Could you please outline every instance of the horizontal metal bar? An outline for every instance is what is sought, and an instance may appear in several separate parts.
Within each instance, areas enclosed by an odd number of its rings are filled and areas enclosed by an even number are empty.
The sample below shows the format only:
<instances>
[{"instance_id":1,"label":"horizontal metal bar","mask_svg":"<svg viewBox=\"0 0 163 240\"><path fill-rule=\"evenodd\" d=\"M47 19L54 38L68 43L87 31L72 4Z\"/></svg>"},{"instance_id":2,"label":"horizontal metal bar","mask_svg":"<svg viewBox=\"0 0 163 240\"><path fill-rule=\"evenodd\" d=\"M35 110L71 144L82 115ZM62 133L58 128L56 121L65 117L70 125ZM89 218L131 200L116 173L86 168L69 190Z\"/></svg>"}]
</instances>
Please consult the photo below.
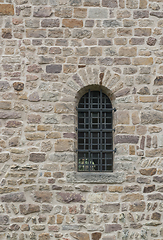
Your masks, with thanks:
<instances>
[{"instance_id":1,"label":"horizontal metal bar","mask_svg":"<svg viewBox=\"0 0 163 240\"><path fill-rule=\"evenodd\" d=\"M102 131L103 133L107 132L111 132L114 131L115 133L115 129L80 129L82 128L78 129L77 127L76 131L81 132L88 132L89 131L94 132L98 132Z\"/></svg>"},{"instance_id":2,"label":"horizontal metal bar","mask_svg":"<svg viewBox=\"0 0 163 240\"><path fill-rule=\"evenodd\" d=\"M96 112L100 112L101 109L103 113L104 112L107 112L116 111L115 108L77 108L75 109L79 112L89 112L87 111Z\"/></svg>"},{"instance_id":3,"label":"horizontal metal bar","mask_svg":"<svg viewBox=\"0 0 163 240\"><path fill-rule=\"evenodd\" d=\"M82 152L85 153L83 152L88 153L89 152L94 153L98 153L102 152L103 153L116 152L116 149L112 150L80 150L82 149L78 150L80 149L77 150L79 154L80 153Z\"/></svg>"}]
</instances>

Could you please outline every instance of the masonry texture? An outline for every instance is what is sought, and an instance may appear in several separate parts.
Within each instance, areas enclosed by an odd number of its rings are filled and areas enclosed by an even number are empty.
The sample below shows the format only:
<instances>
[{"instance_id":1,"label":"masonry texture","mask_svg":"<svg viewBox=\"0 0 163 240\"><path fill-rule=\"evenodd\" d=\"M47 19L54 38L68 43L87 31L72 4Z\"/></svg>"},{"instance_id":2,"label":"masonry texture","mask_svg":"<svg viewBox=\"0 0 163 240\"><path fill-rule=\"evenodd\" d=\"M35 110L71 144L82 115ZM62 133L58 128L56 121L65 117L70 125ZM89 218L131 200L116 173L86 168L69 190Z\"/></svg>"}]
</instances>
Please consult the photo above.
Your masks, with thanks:
<instances>
[{"instance_id":1,"label":"masonry texture","mask_svg":"<svg viewBox=\"0 0 163 240\"><path fill-rule=\"evenodd\" d=\"M163 234L163 0L0 0L0 24L1 28L0 69L0 240L132 240L163 240ZM115 128L114 139L114 146L117 150L114 156L113 172L106 173L87 173L77 172L77 135L76 131L77 123L77 114L76 109L79 98L89 89L101 89L110 97L112 104L117 110L113 115L113 124Z\"/></svg>"}]
</instances>

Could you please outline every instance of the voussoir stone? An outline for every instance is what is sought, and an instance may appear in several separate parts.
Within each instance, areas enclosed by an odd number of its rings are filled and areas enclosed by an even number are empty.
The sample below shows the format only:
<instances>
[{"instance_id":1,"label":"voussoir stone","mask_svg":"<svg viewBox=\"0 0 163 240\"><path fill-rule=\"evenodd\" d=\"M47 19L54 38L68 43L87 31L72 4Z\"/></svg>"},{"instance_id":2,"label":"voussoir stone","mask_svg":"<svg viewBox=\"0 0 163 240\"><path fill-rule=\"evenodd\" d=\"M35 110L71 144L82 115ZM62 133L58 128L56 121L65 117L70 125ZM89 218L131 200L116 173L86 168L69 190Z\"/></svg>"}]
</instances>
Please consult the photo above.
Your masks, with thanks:
<instances>
[{"instance_id":1,"label":"voussoir stone","mask_svg":"<svg viewBox=\"0 0 163 240\"><path fill-rule=\"evenodd\" d=\"M40 212L40 206L33 204L21 204L20 207L20 213L25 215L33 213Z\"/></svg>"},{"instance_id":2,"label":"voussoir stone","mask_svg":"<svg viewBox=\"0 0 163 240\"><path fill-rule=\"evenodd\" d=\"M78 193L74 193L72 192L73 193L65 192L57 192L57 194L56 198L58 202L66 203L75 202L84 202L86 201L84 197L82 197L84 196Z\"/></svg>"},{"instance_id":3,"label":"voussoir stone","mask_svg":"<svg viewBox=\"0 0 163 240\"><path fill-rule=\"evenodd\" d=\"M155 174L156 172L156 168L150 168L146 169L141 169L139 170L142 175L151 176Z\"/></svg>"},{"instance_id":4,"label":"voussoir stone","mask_svg":"<svg viewBox=\"0 0 163 240\"><path fill-rule=\"evenodd\" d=\"M36 162L34 163L43 162L45 161L46 154L44 153L30 153L29 161Z\"/></svg>"},{"instance_id":5,"label":"voussoir stone","mask_svg":"<svg viewBox=\"0 0 163 240\"><path fill-rule=\"evenodd\" d=\"M1 197L2 202L25 202L26 200L24 193L23 192L21 193L12 193L6 194Z\"/></svg>"}]
</instances>

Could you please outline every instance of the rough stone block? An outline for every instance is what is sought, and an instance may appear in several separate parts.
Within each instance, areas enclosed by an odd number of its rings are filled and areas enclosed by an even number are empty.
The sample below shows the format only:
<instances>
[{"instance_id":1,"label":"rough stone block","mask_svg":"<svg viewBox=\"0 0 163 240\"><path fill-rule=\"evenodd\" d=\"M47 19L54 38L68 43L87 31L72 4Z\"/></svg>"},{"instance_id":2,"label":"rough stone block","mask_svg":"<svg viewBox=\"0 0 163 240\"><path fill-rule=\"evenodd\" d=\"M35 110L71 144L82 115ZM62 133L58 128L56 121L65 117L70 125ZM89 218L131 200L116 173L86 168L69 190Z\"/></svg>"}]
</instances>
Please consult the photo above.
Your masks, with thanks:
<instances>
[{"instance_id":1,"label":"rough stone block","mask_svg":"<svg viewBox=\"0 0 163 240\"><path fill-rule=\"evenodd\" d=\"M14 6L11 4L0 4L0 15L14 15Z\"/></svg>"},{"instance_id":2,"label":"rough stone block","mask_svg":"<svg viewBox=\"0 0 163 240\"><path fill-rule=\"evenodd\" d=\"M20 213L25 215L33 213L40 212L40 207L38 205L32 204L20 204L19 208L20 206Z\"/></svg>"},{"instance_id":3,"label":"rough stone block","mask_svg":"<svg viewBox=\"0 0 163 240\"><path fill-rule=\"evenodd\" d=\"M34 9L33 16L36 17L50 17L52 13L52 11L51 7L35 7Z\"/></svg>"},{"instance_id":4,"label":"rough stone block","mask_svg":"<svg viewBox=\"0 0 163 240\"><path fill-rule=\"evenodd\" d=\"M59 27L60 24L59 19L45 19L41 21L41 26L44 27L52 28L55 27Z\"/></svg>"},{"instance_id":5,"label":"rough stone block","mask_svg":"<svg viewBox=\"0 0 163 240\"><path fill-rule=\"evenodd\" d=\"M24 193L23 192L21 193L10 193L2 196L1 198L2 202L25 202L26 200Z\"/></svg>"},{"instance_id":6,"label":"rough stone block","mask_svg":"<svg viewBox=\"0 0 163 240\"><path fill-rule=\"evenodd\" d=\"M146 205L144 201L142 201L138 202L140 201L136 202L132 204L130 204L130 211L133 212L144 212Z\"/></svg>"},{"instance_id":7,"label":"rough stone block","mask_svg":"<svg viewBox=\"0 0 163 240\"><path fill-rule=\"evenodd\" d=\"M74 28L82 28L83 26L83 21L82 20L72 19L63 19L62 21L62 25L63 27Z\"/></svg>"},{"instance_id":8,"label":"rough stone block","mask_svg":"<svg viewBox=\"0 0 163 240\"><path fill-rule=\"evenodd\" d=\"M57 194L56 198L58 202L67 203L73 202L77 202L81 203L86 201L84 197L80 193L76 193L70 192L72 193L66 192L57 192Z\"/></svg>"},{"instance_id":9,"label":"rough stone block","mask_svg":"<svg viewBox=\"0 0 163 240\"><path fill-rule=\"evenodd\" d=\"M102 0L102 6L105 7L112 8L116 8L118 6L117 1L118 0Z\"/></svg>"},{"instance_id":10,"label":"rough stone block","mask_svg":"<svg viewBox=\"0 0 163 240\"><path fill-rule=\"evenodd\" d=\"M115 144L120 143L133 143L137 144L139 139L139 136L129 135L116 135L115 138Z\"/></svg>"},{"instance_id":11,"label":"rough stone block","mask_svg":"<svg viewBox=\"0 0 163 240\"><path fill-rule=\"evenodd\" d=\"M74 238L78 240L90 240L89 235L88 233L76 232L71 232L70 235Z\"/></svg>"},{"instance_id":12,"label":"rough stone block","mask_svg":"<svg viewBox=\"0 0 163 240\"><path fill-rule=\"evenodd\" d=\"M35 202L44 203L45 202L50 203L52 200L52 193L48 191L35 191L33 195L33 198Z\"/></svg>"},{"instance_id":13,"label":"rough stone block","mask_svg":"<svg viewBox=\"0 0 163 240\"><path fill-rule=\"evenodd\" d=\"M29 38L46 38L46 30L44 29L26 29L26 37Z\"/></svg>"},{"instance_id":14,"label":"rough stone block","mask_svg":"<svg viewBox=\"0 0 163 240\"><path fill-rule=\"evenodd\" d=\"M3 225L8 225L9 223L9 216L7 215L0 215L0 224Z\"/></svg>"},{"instance_id":15,"label":"rough stone block","mask_svg":"<svg viewBox=\"0 0 163 240\"><path fill-rule=\"evenodd\" d=\"M88 13L88 17L91 18L99 19L103 19L108 17L108 10L103 8L90 8Z\"/></svg>"},{"instance_id":16,"label":"rough stone block","mask_svg":"<svg viewBox=\"0 0 163 240\"><path fill-rule=\"evenodd\" d=\"M142 112L141 115L141 122L143 125L148 124L156 124L163 123L163 114L159 112L155 111L144 111L146 112Z\"/></svg>"},{"instance_id":17,"label":"rough stone block","mask_svg":"<svg viewBox=\"0 0 163 240\"><path fill-rule=\"evenodd\" d=\"M105 224L105 233L109 233L123 229L121 228L123 227L119 224Z\"/></svg>"},{"instance_id":18,"label":"rough stone block","mask_svg":"<svg viewBox=\"0 0 163 240\"><path fill-rule=\"evenodd\" d=\"M55 151L58 152L71 151L71 153L74 149L74 141L70 139L58 139L56 143L55 144Z\"/></svg>"},{"instance_id":19,"label":"rough stone block","mask_svg":"<svg viewBox=\"0 0 163 240\"><path fill-rule=\"evenodd\" d=\"M53 64L51 65L47 65L46 68L46 72L49 73L60 73L62 70L62 65L57 64Z\"/></svg>"},{"instance_id":20,"label":"rough stone block","mask_svg":"<svg viewBox=\"0 0 163 240\"><path fill-rule=\"evenodd\" d=\"M130 47L132 48L128 47L121 47L119 50L119 56L132 57L136 56L137 54L137 48L135 47Z\"/></svg>"},{"instance_id":21,"label":"rough stone block","mask_svg":"<svg viewBox=\"0 0 163 240\"><path fill-rule=\"evenodd\" d=\"M44 153L30 153L29 161L36 162L34 163L43 162L45 161L46 154Z\"/></svg>"},{"instance_id":22,"label":"rough stone block","mask_svg":"<svg viewBox=\"0 0 163 240\"><path fill-rule=\"evenodd\" d=\"M112 204L105 204L100 206L100 212L103 213L116 213L120 211L120 204L118 203L112 203L114 204L110 203Z\"/></svg>"}]
</instances>

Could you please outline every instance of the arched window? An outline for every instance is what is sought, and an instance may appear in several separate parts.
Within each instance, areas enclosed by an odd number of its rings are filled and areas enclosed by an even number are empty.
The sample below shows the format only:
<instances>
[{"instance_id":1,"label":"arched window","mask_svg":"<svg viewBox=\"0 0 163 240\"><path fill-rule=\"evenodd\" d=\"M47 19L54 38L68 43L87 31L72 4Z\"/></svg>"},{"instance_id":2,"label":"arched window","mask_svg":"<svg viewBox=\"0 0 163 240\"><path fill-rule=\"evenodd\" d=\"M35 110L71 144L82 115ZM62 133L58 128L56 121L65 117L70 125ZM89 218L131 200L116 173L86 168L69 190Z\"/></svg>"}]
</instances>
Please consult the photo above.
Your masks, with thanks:
<instances>
[{"instance_id":1,"label":"arched window","mask_svg":"<svg viewBox=\"0 0 163 240\"><path fill-rule=\"evenodd\" d=\"M90 90L82 96L79 102L77 110L78 110L78 171L90 171L88 172L97 171L101 172L104 171L113 171L113 137L112 118L112 114L113 110L111 102L107 95L102 92L102 90L98 91L92 91Z\"/></svg>"}]
</instances>

